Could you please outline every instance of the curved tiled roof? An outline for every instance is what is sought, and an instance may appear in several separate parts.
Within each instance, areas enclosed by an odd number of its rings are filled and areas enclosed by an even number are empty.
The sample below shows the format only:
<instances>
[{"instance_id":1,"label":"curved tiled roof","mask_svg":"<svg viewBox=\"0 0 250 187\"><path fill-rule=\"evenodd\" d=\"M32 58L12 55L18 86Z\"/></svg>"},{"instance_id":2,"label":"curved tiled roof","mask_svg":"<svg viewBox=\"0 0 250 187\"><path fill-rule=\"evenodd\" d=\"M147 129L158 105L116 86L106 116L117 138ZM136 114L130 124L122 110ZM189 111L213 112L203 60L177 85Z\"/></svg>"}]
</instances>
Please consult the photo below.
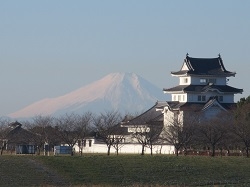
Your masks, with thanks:
<instances>
[{"instance_id":1,"label":"curved tiled roof","mask_svg":"<svg viewBox=\"0 0 250 187\"><path fill-rule=\"evenodd\" d=\"M176 75L187 75L185 74L192 75L196 75L217 76L235 76L236 73L234 72L227 71L224 66L223 62L220 56L217 58L194 58L187 56L185 60L184 61L184 65L185 63L188 70L182 70L175 72L171 72L171 74Z\"/></svg>"},{"instance_id":2,"label":"curved tiled roof","mask_svg":"<svg viewBox=\"0 0 250 187\"><path fill-rule=\"evenodd\" d=\"M241 89L236 88L226 85L219 85L210 84L206 85L181 85L167 89L163 89L163 91L168 92L179 92L183 91L184 92L196 92L203 93L208 91L209 90L218 90L219 92L226 93L241 93L244 91Z\"/></svg>"},{"instance_id":3,"label":"curved tiled roof","mask_svg":"<svg viewBox=\"0 0 250 187\"><path fill-rule=\"evenodd\" d=\"M157 110L156 109L157 105L158 107L158 101L156 104L146 111L140 115L134 118L126 123L122 124L123 126L136 125L144 125L151 121L154 121L154 119L158 119L159 121L160 116L163 115L161 111Z\"/></svg>"},{"instance_id":4,"label":"curved tiled roof","mask_svg":"<svg viewBox=\"0 0 250 187\"><path fill-rule=\"evenodd\" d=\"M190 102L184 103L176 101L172 102L173 101L168 102L169 106L168 104L170 110L180 110L178 109L185 111L192 111L196 112L201 111L208 107L214 100L217 100L217 101L220 105L222 107L226 110L229 110L235 107L237 105L234 103L220 103L216 98L210 98L206 103L192 102Z\"/></svg>"}]
</instances>

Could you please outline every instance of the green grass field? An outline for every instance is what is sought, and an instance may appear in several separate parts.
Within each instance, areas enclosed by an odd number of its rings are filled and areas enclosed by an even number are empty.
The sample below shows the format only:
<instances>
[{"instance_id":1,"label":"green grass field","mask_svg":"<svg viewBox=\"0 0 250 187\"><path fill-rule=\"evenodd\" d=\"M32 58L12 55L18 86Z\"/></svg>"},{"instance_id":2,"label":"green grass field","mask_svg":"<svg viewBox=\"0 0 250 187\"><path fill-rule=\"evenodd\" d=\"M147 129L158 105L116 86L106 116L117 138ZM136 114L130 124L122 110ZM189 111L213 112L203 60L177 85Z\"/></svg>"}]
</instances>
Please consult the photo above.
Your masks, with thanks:
<instances>
[{"instance_id":1,"label":"green grass field","mask_svg":"<svg viewBox=\"0 0 250 187\"><path fill-rule=\"evenodd\" d=\"M99 155L69 156L26 156L15 155L11 156L0 156L0 186L95 186L93 187L105 186L178 186L250 186L250 159L243 157L217 157L213 158L209 157L195 156L179 157L163 155L157 156L124 155L114 156Z\"/></svg>"}]
</instances>

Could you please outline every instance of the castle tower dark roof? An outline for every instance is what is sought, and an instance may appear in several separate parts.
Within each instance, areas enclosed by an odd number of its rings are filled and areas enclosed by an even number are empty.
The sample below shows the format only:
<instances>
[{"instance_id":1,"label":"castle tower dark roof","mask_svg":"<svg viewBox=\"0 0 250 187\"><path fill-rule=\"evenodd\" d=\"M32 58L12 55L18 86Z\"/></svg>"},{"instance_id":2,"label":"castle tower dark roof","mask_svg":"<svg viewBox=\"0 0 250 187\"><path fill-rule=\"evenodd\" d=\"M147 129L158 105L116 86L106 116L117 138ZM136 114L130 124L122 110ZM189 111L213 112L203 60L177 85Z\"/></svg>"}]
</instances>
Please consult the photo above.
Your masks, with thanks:
<instances>
[{"instance_id":1,"label":"castle tower dark roof","mask_svg":"<svg viewBox=\"0 0 250 187\"><path fill-rule=\"evenodd\" d=\"M194 58L190 57L187 55L185 59L182 67L180 71L175 72L171 72L172 75L177 76L193 75L202 76L225 76L223 77L235 76L236 73L234 72L227 71L220 56L216 58Z\"/></svg>"},{"instance_id":2,"label":"castle tower dark roof","mask_svg":"<svg viewBox=\"0 0 250 187\"><path fill-rule=\"evenodd\" d=\"M226 85L219 85L210 84L206 85L179 85L171 88L165 89L165 88L162 90L168 93L177 93L175 92L184 93L205 93L209 91L216 91L216 92L225 94L226 93L242 93L243 91L243 89L240 89L236 88Z\"/></svg>"},{"instance_id":3,"label":"castle tower dark roof","mask_svg":"<svg viewBox=\"0 0 250 187\"><path fill-rule=\"evenodd\" d=\"M140 125L145 125L149 122L152 121L156 121L154 120L158 121L160 117L161 116L163 115L161 111L160 110L156 110L158 105L158 102L156 102L156 104L146 111L138 116L132 119L126 123L122 124L122 126L129 126L133 125L131 126Z\"/></svg>"}]
</instances>

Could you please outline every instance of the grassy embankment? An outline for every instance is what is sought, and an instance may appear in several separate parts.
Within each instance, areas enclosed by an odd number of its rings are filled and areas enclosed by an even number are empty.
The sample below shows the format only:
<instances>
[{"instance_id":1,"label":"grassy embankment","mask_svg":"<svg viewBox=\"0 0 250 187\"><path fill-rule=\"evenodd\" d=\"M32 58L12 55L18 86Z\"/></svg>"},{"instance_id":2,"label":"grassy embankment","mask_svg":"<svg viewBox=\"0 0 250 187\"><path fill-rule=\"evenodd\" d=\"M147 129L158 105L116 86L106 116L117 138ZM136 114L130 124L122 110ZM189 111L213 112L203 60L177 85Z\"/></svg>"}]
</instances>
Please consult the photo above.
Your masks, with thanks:
<instances>
[{"instance_id":1,"label":"grassy embankment","mask_svg":"<svg viewBox=\"0 0 250 187\"><path fill-rule=\"evenodd\" d=\"M86 155L82 157L78 156L71 157L67 156L48 157L42 156L0 156L0 186L89 186L167 186L211 186L215 185L222 186L250 186L250 159L243 157L217 157L213 158L209 157L190 156L184 157L167 156L165 155L157 156L121 155L117 156L93 155Z\"/></svg>"}]
</instances>

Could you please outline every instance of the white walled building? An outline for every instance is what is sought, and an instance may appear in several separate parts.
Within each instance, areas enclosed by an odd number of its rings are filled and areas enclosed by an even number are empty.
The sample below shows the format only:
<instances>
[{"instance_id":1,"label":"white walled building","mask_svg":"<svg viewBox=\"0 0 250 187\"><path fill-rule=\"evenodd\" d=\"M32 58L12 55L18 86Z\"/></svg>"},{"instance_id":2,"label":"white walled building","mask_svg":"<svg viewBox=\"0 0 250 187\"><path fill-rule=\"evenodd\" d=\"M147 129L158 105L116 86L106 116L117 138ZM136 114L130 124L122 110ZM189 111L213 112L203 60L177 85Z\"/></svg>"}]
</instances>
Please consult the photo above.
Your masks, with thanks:
<instances>
[{"instance_id":1,"label":"white walled building","mask_svg":"<svg viewBox=\"0 0 250 187\"><path fill-rule=\"evenodd\" d=\"M122 137L123 141L122 140L121 146L119 150L119 154L142 154L142 144L138 143L138 140L132 135L136 132L146 130L144 131L150 132L152 127L157 128L161 130L163 127L163 112L155 109L162 105L158 101L156 104L146 111L133 119L122 122L118 125L114 127L117 128L117 133L111 136ZM106 144L97 137L90 137L84 140L85 142L82 149L83 153L105 153L106 155L108 149ZM153 154L174 154L175 150L173 146L159 141L160 142L154 142L153 149ZM144 151L145 154L150 154L151 152L149 146L145 146ZM110 153L115 155L116 151L115 148L111 147ZM76 152L80 152L80 149L78 145L74 147Z\"/></svg>"}]
</instances>

